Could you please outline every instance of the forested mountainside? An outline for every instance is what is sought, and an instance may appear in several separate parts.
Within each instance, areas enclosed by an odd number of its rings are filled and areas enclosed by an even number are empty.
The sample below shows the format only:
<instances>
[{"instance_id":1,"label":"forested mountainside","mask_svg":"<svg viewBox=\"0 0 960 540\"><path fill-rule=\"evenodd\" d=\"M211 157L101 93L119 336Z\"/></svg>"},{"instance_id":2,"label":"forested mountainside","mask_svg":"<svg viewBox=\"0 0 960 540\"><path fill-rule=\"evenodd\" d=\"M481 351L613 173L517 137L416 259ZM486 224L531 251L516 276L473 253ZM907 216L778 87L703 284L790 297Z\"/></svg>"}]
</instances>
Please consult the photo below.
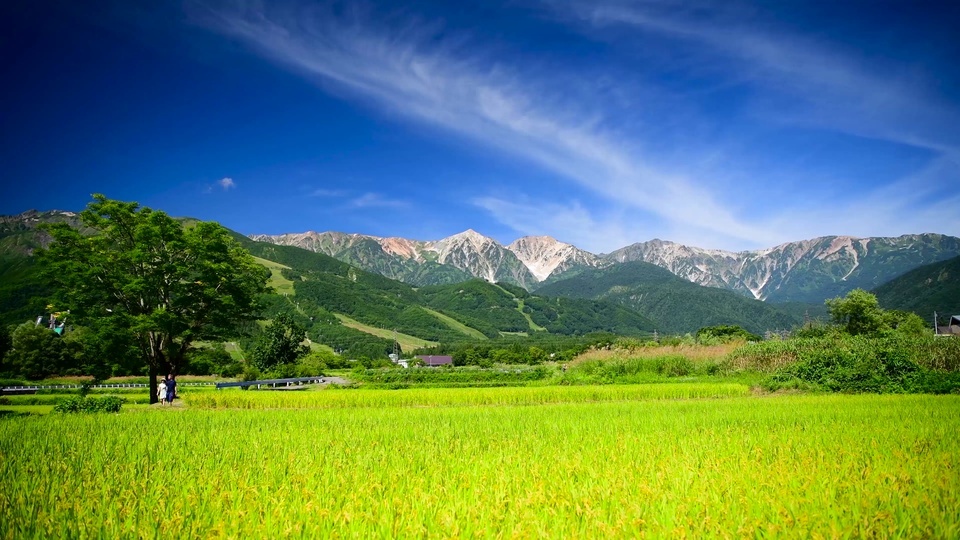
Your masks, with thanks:
<instances>
[{"instance_id":1,"label":"forested mountainside","mask_svg":"<svg viewBox=\"0 0 960 540\"><path fill-rule=\"evenodd\" d=\"M285 245L294 245L327 254L365 269L418 286L457 283L471 276L493 282L510 283L532 290L587 270L633 261L645 261L667 269L676 275L697 284L732 290L749 297L779 303L794 302L818 304L856 288L871 289L916 267L960 255L960 238L936 234L919 234L896 237L857 238L846 236L831 236L786 243L769 249L735 252L695 247L658 240L636 243L600 257L549 237L523 237L505 246L475 231L469 230L437 241L421 241L332 232L277 235L254 235L255 239Z\"/></svg>"},{"instance_id":2,"label":"forested mountainside","mask_svg":"<svg viewBox=\"0 0 960 540\"><path fill-rule=\"evenodd\" d=\"M660 324L658 330L662 332L685 332L706 326L725 324L739 325L755 333L762 333L768 330L788 329L802 323L802 318L779 309L773 305L749 298L729 290L701 286L683 279L656 265L639 261L634 261L599 269L587 270L576 276L543 287L537 291L543 295L609 300L634 309Z\"/></svg>"},{"instance_id":3,"label":"forested mountainside","mask_svg":"<svg viewBox=\"0 0 960 540\"><path fill-rule=\"evenodd\" d=\"M918 314L926 320L931 320L934 312L944 317L960 314L960 256L948 260L923 266L913 270L878 287L873 291L884 308L911 311ZM940 322L946 325L946 320Z\"/></svg>"}]
</instances>

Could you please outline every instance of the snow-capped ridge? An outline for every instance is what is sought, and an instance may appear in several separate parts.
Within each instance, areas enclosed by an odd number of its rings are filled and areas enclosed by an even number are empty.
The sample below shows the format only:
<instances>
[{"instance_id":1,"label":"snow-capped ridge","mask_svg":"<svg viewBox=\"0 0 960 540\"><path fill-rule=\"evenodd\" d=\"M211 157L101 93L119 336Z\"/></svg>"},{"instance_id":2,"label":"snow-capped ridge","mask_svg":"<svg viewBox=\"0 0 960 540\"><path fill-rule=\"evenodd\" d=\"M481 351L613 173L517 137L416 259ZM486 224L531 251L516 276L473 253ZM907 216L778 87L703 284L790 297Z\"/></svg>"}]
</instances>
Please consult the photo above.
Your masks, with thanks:
<instances>
[{"instance_id":1,"label":"snow-capped ridge","mask_svg":"<svg viewBox=\"0 0 960 540\"><path fill-rule=\"evenodd\" d=\"M453 282L466 274L494 282L508 282L530 289L548 280L560 279L568 272L632 261L650 262L697 284L734 290L754 298L822 302L816 296L818 288L833 290L860 287L871 288L917 266L960 255L960 238L934 234L918 234L893 237L860 238L849 236L829 236L784 243L770 248L736 252L695 247L659 239L636 243L602 256L595 255L549 236L524 236L505 246L473 229L466 230L436 241L420 241L396 237L384 238L354 233L312 232L277 235L250 235L254 239L310 249L416 285ZM439 274L421 269L425 264L436 264L457 269L460 273Z\"/></svg>"}]
</instances>

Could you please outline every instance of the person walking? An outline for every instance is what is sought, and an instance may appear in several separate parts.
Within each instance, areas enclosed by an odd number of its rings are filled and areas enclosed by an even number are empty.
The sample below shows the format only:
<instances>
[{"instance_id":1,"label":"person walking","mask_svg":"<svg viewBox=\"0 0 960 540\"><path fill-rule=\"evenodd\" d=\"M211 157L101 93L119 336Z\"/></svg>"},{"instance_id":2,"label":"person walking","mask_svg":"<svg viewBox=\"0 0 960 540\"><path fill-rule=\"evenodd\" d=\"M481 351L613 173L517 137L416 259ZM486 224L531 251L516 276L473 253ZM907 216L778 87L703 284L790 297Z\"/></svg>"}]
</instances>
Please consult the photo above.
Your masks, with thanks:
<instances>
[{"instance_id":1,"label":"person walking","mask_svg":"<svg viewBox=\"0 0 960 540\"><path fill-rule=\"evenodd\" d=\"M173 401L176 396L176 388L177 384L175 378L173 374L169 374L166 383L166 400L171 406Z\"/></svg>"},{"instance_id":2,"label":"person walking","mask_svg":"<svg viewBox=\"0 0 960 540\"><path fill-rule=\"evenodd\" d=\"M157 397L159 401L161 406L162 406L166 398L167 387L166 383L166 379L161 379L158 385Z\"/></svg>"}]
</instances>

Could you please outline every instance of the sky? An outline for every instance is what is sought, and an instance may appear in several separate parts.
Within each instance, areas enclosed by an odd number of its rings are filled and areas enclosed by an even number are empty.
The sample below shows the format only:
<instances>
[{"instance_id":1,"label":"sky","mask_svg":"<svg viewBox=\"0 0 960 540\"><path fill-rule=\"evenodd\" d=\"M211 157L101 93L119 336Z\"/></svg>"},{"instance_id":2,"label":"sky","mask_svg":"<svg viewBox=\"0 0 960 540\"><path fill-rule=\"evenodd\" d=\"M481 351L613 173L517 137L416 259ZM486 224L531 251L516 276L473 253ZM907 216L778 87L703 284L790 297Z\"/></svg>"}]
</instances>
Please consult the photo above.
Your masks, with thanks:
<instances>
[{"instance_id":1,"label":"sky","mask_svg":"<svg viewBox=\"0 0 960 540\"><path fill-rule=\"evenodd\" d=\"M728 251L752 250L825 235L886 236L929 232L960 235L960 3L888 0L725 2L658 0L480 0L387 2L217 1L154 2L10 0L0 10L0 215L36 210L81 210L94 192L183 216L215 221L247 235L331 231L435 240L472 228L505 244L525 235L548 235L597 254L655 238Z\"/></svg>"}]
</instances>

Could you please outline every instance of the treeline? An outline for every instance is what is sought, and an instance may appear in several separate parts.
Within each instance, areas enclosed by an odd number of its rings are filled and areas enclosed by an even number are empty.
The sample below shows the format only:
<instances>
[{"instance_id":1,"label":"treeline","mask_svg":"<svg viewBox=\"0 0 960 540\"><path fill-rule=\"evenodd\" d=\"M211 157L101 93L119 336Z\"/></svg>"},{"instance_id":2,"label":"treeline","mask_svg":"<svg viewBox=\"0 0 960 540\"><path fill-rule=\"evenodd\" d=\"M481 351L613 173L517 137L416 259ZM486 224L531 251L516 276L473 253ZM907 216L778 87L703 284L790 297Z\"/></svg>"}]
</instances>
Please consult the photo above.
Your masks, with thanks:
<instances>
[{"instance_id":1,"label":"treeline","mask_svg":"<svg viewBox=\"0 0 960 540\"><path fill-rule=\"evenodd\" d=\"M285 313L306 330L307 337L314 342L328 346L339 356L366 362L386 359L395 346L393 340L378 337L343 325L333 313L315 304L311 299L299 296L292 298L269 295L264 300L265 307L264 318L273 320L280 313ZM259 330L251 333L243 342L244 349L251 350L259 335ZM327 361L328 367L341 367L332 365Z\"/></svg>"},{"instance_id":2,"label":"treeline","mask_svg":"<svg viewBox=\"0 0 960 540\"><path fill-rule=\"evenodd\" d=\"M698 285L681 278L658 266L640 261L632 261L601 269L591 269L571 278L548 284L538 289L538 293L553 297L601 299L624 306L656 323L656 329L661 333L680 333L691 332L700 327L719 325L737 325L756 333L771 329L790 329L803 321L802 316L782 311L776 306L726 290Z\"/></svg>"},{"instance_id":3,"label":"treeline","mask_svg":"<svg viewBox=\"0 0 960 540\"><path fill-rule=\"evenodd\" d=\"M423 348L413 351L412 355L448 355L452 357L455 366L472 366L491 367L496 364L515 364L534 365L549 361L568 361L587 350L594 348L609 347L620 338L612 333L598 332L582 336L563 336L538 333L526 337L510 336L482 342L474 341L442 344L435 347Z\"/></svg>"}]
</instances>

